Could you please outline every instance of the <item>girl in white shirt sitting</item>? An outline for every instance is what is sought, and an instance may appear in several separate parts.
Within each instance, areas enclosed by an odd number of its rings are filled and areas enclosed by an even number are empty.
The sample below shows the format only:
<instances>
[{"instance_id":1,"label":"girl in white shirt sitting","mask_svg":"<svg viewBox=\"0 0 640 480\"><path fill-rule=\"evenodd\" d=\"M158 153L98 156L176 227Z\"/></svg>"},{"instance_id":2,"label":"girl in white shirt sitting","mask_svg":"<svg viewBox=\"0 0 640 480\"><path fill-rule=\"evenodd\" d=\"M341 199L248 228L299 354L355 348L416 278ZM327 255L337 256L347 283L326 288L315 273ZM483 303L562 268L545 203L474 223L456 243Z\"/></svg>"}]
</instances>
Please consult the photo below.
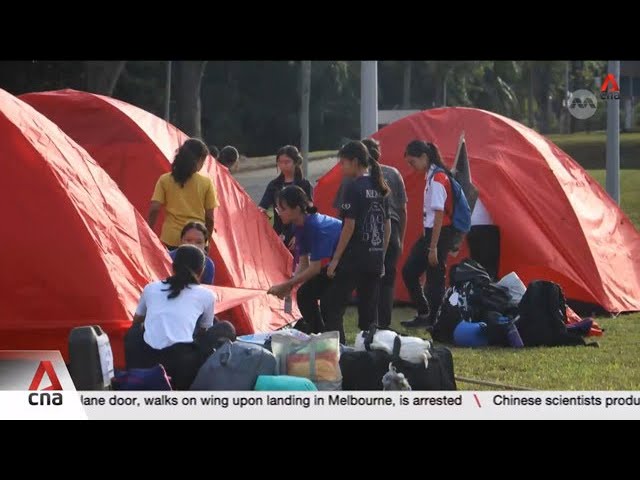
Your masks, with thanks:
<instances>
[{"instance_id":1,"label":"girl in white shirt sitting","mask_svg":"<svg viewBox=\"0 0 640 480\"><path fill-rule=\"evenodd\" d=\"M177 390L188 389L209 352L205 352L194 341L196 335L202 334L213 325L215 297L213 291L198 284L205 267L205 256L201 249L193 245L182 245L176 251L173 263L173 275L164 280L150 283L144 289L134 316L134 324L144 322L145 363L152 364L162 363Z\"/></svg>"}]
</instances>

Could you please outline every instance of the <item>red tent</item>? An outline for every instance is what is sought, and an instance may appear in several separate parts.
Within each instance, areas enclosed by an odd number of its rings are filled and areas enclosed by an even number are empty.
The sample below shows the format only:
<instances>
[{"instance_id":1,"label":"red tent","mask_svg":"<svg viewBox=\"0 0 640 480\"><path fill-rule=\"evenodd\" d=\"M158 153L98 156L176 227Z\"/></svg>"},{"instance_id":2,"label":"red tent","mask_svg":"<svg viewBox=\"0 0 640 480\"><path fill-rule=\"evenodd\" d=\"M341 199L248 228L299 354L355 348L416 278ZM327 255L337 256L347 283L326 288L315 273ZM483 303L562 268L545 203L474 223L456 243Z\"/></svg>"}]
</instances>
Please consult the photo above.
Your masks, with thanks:
<instances>
[{"instance_id":1,"label":"red tent","mask_svg":"<svg viewBox=\"0 0 640 480\"><path fill-rule=\"evenodd\" d=\"M100 324L110 337L117 366L123 366L122 336L129 326L142 289L148 282L169 276L171 262L163 246L113 181L89 154L50 121L31 107L0 89L0 138L4 173L0 177L0 197L5 205L2 268L0 272L0 349L60 350L66 360L69 331L76 326ZM219 312L261 293L236 289L217 289Z\"/></svg>"},{"instance_id":2,"label":"red tent","mask_svg":"<svg viewBox=\"0 0 640 480\"><path fill-rule=\"evenodd\" d=\"M87 150L115 181L126 196L141 214L146 217L155 184L160 175L169 171L176 150L188 137L172 125L150 113L131 105L108 97L72 90L25 94L20 97L54 122L66 133ZM292 257L254 203L226 168L220 166L209 156L203 170L212 178L217 189L221 206L215 210L216 231L210 253L216 265L216 285L263 290L286 279L292 267ZM240 333L275 330L299 317L295 302L293 315L284 313L282 301L272 296L263 295L232 310L231 319ZM160 220L155 228L158 235L162 224Z\"/></svg>"},{"instance_id":3,"label":"red tent","mask_svg":"<svg viewBox=\"0 0 640 480\"><path fill-rule=\"evenodd\" d=\"M453 163L460 134L464 130L473 181L485 206L500 229L500 276L515 270L526 284L535 279L551 280L562 286L568 298L601 306L609 312L640 311L640 235L626 216L601 187L583 168L551 142L531 129L505 117L482 110L467 108L440 108L420 112L389 125L373 135L381 144L382 162L398 168L403 176L408 190L408 232L400 267L422 228L422 194L425 183L424 176L413 172L403 159L406 144L415 138L435 142L449 166ZM335 167L318 181L314 196L321 211L333 213L331 203L339 184L340 170ZM409 300L402 279L398 274L396 297L401 300Z\"/></svg>"}]
</instances>

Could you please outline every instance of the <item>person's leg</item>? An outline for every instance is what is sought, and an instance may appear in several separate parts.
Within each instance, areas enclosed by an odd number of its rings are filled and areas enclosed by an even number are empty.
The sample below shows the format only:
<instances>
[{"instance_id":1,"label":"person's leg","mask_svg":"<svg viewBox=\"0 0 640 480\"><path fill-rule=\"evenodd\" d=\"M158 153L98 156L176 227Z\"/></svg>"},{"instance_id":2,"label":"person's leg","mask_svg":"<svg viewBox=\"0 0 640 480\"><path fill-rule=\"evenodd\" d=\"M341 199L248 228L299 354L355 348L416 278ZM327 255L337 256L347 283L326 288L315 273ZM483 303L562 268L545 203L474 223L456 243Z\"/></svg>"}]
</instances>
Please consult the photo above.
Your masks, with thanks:
<instances>
[{"instance_id":1,"label":"person's leg","mask_svg":"<svg viewBox=\"0 0 640 480\"><path fill-rule=\"evenodd\" d=\"M426 270L428 266L428 249L431 236L431 230L426 230L425 235L419 238L413 246L402 271L403 279L412 301L417 311L417 315L413 320L401 322L404 327L419 327L427 325L429 306L422 287L420 283L420 278Z\"/></svg>"},{"instance_id":2,"label":"person's leg","mask_svg":"<svg viewBox=\"0 0 640 480\"><path fill-rule=\"evenodd\" d=\"M177 343L160 351L160 361L171 380L172 385L175 390L188 390L196 376L205 359L197 345L194 343Z\"/></svg>"},{"instance_id":3,"label":"person's leg","mask_svg":"<svg viewBox=\"0 0 640 480\"><path fill-rule=\"evenodd\" d=\"M321 273L307 281L298 288L297 295L297 299L298 307L304 320L311 328L311 333L320 333L326 330L322 315L320 310L319 301L322 295L327 288L330 281L326 275L326 268Z\"/></svg>"},{"instance_id":4,"label":"person's leg","mask_svg":"<svg viewBox=\"0 0 640 480\"><path fill-rule=\"evenodd\" d=\"M390 242L385 257L385 273L380 282L380 290L378 300L378 325L382 327L388 327L391 323L396 275L397 263L399 259L400 252L398 224L392 220L392 226Z\"/></svg>"},{"instance_id":5,"label":"person's leg","mask_svg":"<svg viewBox=\"0 0 640 480\"><path fill-rule=\"evenodd\" d=\"M436 316L441 304L445 289L446 262L451 246L453 235L453 231L449 228L443 228L439 239L437 248L438 254L438 264L434 267L429 264L426 271L427 277L427 295L430 310L428 322L430 326L434 324Z\"/></svg>"},{"instance_id":6,"label":"person's leg","mask_svg":"<svg viewBox=\"0 0 640 480\"><path fill-rule=\"evenodd\" d=\"M487 271L492 279L496 280L499 269L500 241L499 228L494 225L478 225L472 226L467 236L467 240L469 247L471 258L481 264Z\"/></svg>"},{"instance_id":7,"label":"person's leg","mask_svg":"<svg viewBox=\"0 0 640 480\"><path fill-rule=\"evenodd\" d=\"M343 324L343 320L344 314L355 286L355 280L354 275L350 272L338 269L334 278L330 280L327 287L320 300L320 305L325 327L324 331L338 331L340 334L340 343L344 345L346 341Z\"/></svg>"},{"instance_id":8,"label":"person's leg","mask_svg":"<svg viewBox=\"0 0 640 480\"><path fill-rule=\"evenodd\" d=\"M356 287L358 294L358 326L360 330L368 330L372 324L378 325L378 308L381 278L372 273L359 273L356 280Z\"/></svg>"}]
</instances>

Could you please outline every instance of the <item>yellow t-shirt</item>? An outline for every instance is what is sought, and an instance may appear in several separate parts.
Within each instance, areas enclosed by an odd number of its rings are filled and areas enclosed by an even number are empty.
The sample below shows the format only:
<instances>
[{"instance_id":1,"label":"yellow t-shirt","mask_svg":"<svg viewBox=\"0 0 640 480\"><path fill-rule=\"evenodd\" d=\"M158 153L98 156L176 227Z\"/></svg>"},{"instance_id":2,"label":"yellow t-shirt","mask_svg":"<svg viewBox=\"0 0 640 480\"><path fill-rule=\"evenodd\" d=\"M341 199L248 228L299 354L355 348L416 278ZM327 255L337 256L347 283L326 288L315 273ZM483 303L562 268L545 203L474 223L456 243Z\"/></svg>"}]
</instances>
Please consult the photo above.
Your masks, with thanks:
<instances>
[{"instance_id":1,"label":"yellow t-shirt","mask_svg":"<svg viewBox=\"0 0 640 480\"><path fill-rule=\"evenodd\" d=\"M209 177L196 173L181 187L173 178L169 172L160 176L156 184L152 199L159 202L165 206L166 214L160 237L161 241L170 246L180 246L180 234L184 225L192 221L197 221L205 223L205 211L219 206L216 189L212 181Z\"/></svg>"}]
</instances>

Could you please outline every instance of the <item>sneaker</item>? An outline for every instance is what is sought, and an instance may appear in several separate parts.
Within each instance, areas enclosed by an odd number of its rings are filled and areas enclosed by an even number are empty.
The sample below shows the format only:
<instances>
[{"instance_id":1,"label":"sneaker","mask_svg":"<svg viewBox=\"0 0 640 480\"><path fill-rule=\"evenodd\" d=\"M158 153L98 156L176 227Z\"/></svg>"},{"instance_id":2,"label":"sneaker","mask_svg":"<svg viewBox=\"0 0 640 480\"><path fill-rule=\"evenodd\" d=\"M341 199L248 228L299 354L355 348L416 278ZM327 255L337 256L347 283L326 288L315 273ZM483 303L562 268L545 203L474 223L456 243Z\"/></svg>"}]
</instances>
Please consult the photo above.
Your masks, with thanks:
<instances>
[{"instance_id":1,"label":"sneaker","mask_svg":"<svg viewBox=\"0 0 640 480\"><path fill-rule=\"evenodd\" d=\"M424 328L431 325L429 321L429 316L426 314L418 315L411 320L405 321L400 322L403 327L408 328Z\"/></svg>"}]
</instances>

